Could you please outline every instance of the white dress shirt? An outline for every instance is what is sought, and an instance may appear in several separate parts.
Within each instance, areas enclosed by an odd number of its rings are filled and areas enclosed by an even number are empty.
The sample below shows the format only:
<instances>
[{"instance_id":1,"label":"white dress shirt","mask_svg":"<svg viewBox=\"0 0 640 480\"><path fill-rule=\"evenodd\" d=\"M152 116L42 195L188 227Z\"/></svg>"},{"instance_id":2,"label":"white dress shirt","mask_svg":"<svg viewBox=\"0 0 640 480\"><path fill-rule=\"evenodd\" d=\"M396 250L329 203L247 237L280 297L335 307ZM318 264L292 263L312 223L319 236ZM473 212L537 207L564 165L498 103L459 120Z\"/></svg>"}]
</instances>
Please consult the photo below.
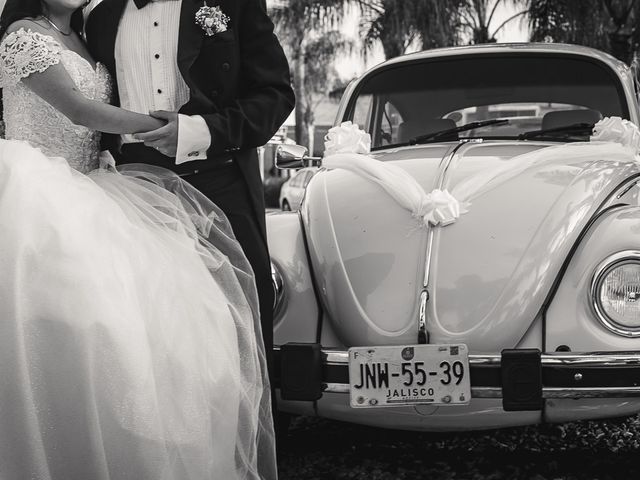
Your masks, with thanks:
<instances>
[{"instance_id":1,"label":"white dress shirt","mask_svg":"<svg viewBox=\"0 0 640 480\"><path fill-rule=\"evenodd\" d=\"M122 17L117 35L115 49L116 71L121 108L144 114L157 110L176 111L190 100L190 92L177 65L177 57L180 11L183 0L154 0L139 10L132 0L128 0ZM206 159L206 153L211 144L211 135L205 120L200 116L179 115L178 126L178 142L176 160L176 165L189 161ZM122 143L132 143L137 141L130 135L122 135Z\"/></svg>"}]
</instances>

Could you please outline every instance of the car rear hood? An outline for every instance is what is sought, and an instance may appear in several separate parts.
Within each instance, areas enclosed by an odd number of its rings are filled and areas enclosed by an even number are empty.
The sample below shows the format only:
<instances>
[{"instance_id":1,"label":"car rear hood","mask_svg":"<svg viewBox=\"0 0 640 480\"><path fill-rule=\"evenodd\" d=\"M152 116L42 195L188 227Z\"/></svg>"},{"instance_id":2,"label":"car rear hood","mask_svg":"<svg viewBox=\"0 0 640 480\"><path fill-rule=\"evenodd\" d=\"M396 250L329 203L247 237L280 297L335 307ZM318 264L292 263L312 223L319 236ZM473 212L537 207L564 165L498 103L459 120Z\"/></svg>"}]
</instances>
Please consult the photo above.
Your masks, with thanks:
<instances>
[{"instance_id":1,"label":"car rear hood","mask_svg":"<svg viewBox=\"0 0 640 480\"><path fill-rule=\"evenodd\" d=\"M520 155L543 148L555 148L559 154L548 156L553 160L533 165L502 181L473 199L468 212L452 225L435 228L429 275L428 329L431 343L464 342L474 351L489 352L516 346L538 314L551 287L580 232L600 206L625 179L638 173L638 167L622 149L609 149L614 152L597 158L566 158L558 148L545 143L506 142L433 145L405 148L376 155L379 160L391 162L409 172L428 192L437 187L440 175L451 158L445 185L452 192L474 178L487 177L519 162ZM417 343L420 292L423 288L427 255L428 229L421 225L378 186L347 171L333 170L317 174L308 187L303 212L311 257L325 309L342 341L349 346Z\"/></svg>"}]
</instances>

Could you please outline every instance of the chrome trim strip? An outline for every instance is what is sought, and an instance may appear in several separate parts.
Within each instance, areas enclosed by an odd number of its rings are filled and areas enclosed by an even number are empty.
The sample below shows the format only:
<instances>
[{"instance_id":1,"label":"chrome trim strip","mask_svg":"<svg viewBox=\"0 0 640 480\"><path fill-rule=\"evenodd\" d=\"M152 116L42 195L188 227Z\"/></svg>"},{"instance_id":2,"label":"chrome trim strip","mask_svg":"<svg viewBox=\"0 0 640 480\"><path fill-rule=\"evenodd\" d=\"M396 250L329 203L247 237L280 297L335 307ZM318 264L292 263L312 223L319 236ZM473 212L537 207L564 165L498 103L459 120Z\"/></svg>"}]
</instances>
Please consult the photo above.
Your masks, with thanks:
<instances>
[{"instance_id":1,"label":"chrome trim strip","mask_svg":"<svg viewBox=\"0 0 640 480\"><path fill-rule=\"evenodd\" d=\"M275 263L272 260L270 263L271 273L271 277L272 285L274 290L273 313L274 318L277 318L285 302L285 295L284 280L282 275L279 269Z\"/></svg>"},{"instance_id":2,"label":"chrome trim strip","mask_svg":"<svg viewBox=\"0 0 640 480\"><path fill-rule=\"evenodd\" d=\"M427 332L427 306L429 295L426 285L420 294L419 305L419 318L418 339L418 343L428 343Z\"/></svg>"},{"instance_id":3,"label":"chrome trim strip","mask_svg":"<svg viewBox=\"0 0 640 480\"><path fill-rule=\"evenodd\" d=\"M640 397L640 387L592 387L582 388L578 387L572 388L564 388L551 387L547 388L543 388L543 398L548 398L559 399L566 398L570 399L587 398L617 398Z\"/></svg>"},{"instance_id":4,"label":"chrome trim strip","mask_svg":"<svg viewBox=\"0 0 640 480\"><path fill-rule=\"evenodd\" d=\"M634 187L638 185L638 180L632 180L625 185L624 188L621 188L615 197L617 201L618 200L620 199Z\"/></svg>"},{"instance_id":5,"label":"chrome trim strip","mask_svg":"<svg viewBox=\"0 0 640 480\"><path fill-rule=\"evenodd\" d=\"M543 366L556 366L561 365L575 367L583 366L600 367L640 366L640 349L639 351L623 352L594 352L578 353L574 352L566 353L562 352L554 353L541 354L541 362ZM325 364L338 365L348 364L349 358L348 351L333 349L322 349L322 356ZM499 366L501 363L501 354L471 354L468 356L470 365L481 366ZM273 351L280 351L280 345L275 345Z\"/></svg>"},{"instance_id":6,"label":"chrome trim strip","mask_svg":"<svg viewBox=\"0 0 640 480\"><path fill-rule=\"evenodd\" d=\"M640 365L640 351L638 352L618 352L614 353L606 352L574 353L543 354L541 360L543 365L553 366L558 365L577 367L583 366L588 367L608 367L631 366L636 366Z\"/></svg>"},{"instance_id":7,"label":"chrome trim strip","mask_svg":"<svg viewBox=\"0 0 640 480\"><path fill-rule=\"evenodd\" d=\"M329 383L325 383L324 385L323 383L323 392L336 393L346 393L346 394L350 393L350 388L348 384Z\"/></svg>"},{"instance_id":8,"label":"chrome trim strip","mask_svg":"<svg viewBox=\"0 0 640 480\"><path fill-rule=\"evenodd\" d=\"M502 388L498 387L471 387L471 394L472 398L489 398L502 399Z\"/></svg>"},{"instance_id":9,"label":"chrome trim strip","mask_svg":"<svg viewBox=\"0 0 640 480\"><path fill-rule=\"evenodd\" d=\"M607 387L593 388L589 387L585 388L575 387L568 388L548 387L544 387L542 393L542 397L546 399L568 399L591 398L619 398L640 397L640 387ZM471 387L472 398L487 398L502 399L502 389L498 387Z\"/></svg>"},{"instance_id":10,"label":"chrome trim strip","mask_svg":"<svg viewBox=\"0 0 640 480\"><path fill-rule=\"evenodd\" d=\"M428 344L426 307L429 297L429 290L430 270L432 261L435 230L433 226L427 224L427 241L424 272L423 277L423 284L419 299L420 305L419 309L418 328L418 343L423 343L421 340ZM457 153L467 142L461 140L442 160L439 166L438 176L435 188L442 189L446 179L447 172Z\"/></svg>"},{"instance_id":11,"label":"chrome trim strip","mask_svg":"<svg viewBox=\"0 0 640 480\"><path fill-rule=\"evenodd\" d=\"M348 352L340 351L322 350L322 355L324 360L326 364L334 364L338 365L343 364L348 364L349 357Z\"/></svg>"},{"instance_id":12,"label":"chrome trim strip","mask_svg":"<svg viewBox=\"0 0 640 480\"><path fill-rule=\"evenodd\" d=\"M625 398L640 397L640 387L616 387L586 388L565 388L547 387L543 389L542 396L546 399L569 399L592 398ZM472 387L471 392L472 398L479 398L502 399L502 389L498 387ZM349 385L345 384L327 383L325 385L324 392L349 394Z\"/></svg>"},{"instance_id":13,"label":"chrome trim strip","mask_svg":"<svg viewBox=\"0 0 640 480\"><path fill-rule=\"evenodd\" d=\"M613 254L609 256L598 265L593 274L590 287L591 306L599 322L608 330L618 335L629 338L636 338L640 337L640 327L634 328L625 327L613 321L605 312L599 300L599 292L600 285L606 274L621 263L640 263L640 251L636 250L624 250Z\"/></svg>"}]
</instances>

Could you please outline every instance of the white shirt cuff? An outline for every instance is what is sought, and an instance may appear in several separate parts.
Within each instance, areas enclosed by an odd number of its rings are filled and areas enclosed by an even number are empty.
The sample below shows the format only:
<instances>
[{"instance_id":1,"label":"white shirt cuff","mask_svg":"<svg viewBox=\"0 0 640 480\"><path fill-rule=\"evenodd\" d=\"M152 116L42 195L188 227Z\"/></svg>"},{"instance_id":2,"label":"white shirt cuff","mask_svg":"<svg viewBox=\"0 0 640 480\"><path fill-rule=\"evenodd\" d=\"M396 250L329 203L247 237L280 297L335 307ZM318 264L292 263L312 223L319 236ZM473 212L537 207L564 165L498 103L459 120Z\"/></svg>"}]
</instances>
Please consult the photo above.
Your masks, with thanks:
<instances>
[{"instance_id":1,"label":"white shirt cuff","mask_svg":"<svg viewBox=\"0 0 640 480\"><path fill-rule=\"evenodd\" d=\"M203 117L198 115L192 116L179 114L178 119L178 142L175 162L176 166L189 161L199 160L203 160L207 158L207 151L211 144L211 135L208 127Z\"/></svg>"}]
</instances>

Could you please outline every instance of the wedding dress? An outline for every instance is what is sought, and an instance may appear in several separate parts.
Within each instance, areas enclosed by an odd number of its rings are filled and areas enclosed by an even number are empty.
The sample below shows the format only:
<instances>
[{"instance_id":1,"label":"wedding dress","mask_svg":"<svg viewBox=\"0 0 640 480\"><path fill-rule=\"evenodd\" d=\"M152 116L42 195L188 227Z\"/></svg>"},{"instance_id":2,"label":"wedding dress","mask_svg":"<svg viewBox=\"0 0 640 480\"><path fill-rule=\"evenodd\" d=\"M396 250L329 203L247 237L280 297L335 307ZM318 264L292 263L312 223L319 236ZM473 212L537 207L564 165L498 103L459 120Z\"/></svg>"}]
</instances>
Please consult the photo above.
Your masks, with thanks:
<instances>
[{"instance_id":1,"label":"wedding dress","mask_svg":"<svg viewBox=\"0 0 640 480\"><path fill-rule=\"evenodd\" d=\"M20 79L62 63L80 91L91 99L108 102L112 88L105 66L92 64L46 35L23 29L7 35L0 45L0 85L3 89L6 140L0 140L0 479L73 480L160 480L247 479L275 477L274 444L269 390L253 275L224 215L209 200L169 171L140 164L116 171L98 168L100 134L73 123L26 87Z\"/></svg>"}]
</instances>

